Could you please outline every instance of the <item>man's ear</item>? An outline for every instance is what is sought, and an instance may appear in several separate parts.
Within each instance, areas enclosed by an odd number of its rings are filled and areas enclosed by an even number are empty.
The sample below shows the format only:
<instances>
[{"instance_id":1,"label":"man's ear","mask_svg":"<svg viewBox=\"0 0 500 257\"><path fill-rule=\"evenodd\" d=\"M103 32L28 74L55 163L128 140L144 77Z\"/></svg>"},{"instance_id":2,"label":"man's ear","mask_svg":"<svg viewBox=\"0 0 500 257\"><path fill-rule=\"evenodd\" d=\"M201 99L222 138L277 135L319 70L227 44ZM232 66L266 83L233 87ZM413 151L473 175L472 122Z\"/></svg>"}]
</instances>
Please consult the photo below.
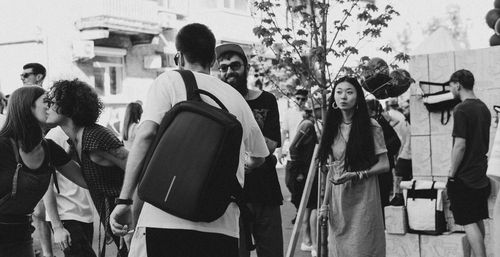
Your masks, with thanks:
<instances>
[{"instance_id":1,"label":"man's ear","mask_svg":"<svg viewBox=\"0 0 500 257\"><path fill-rule=\"evenodd\" d=\"M36 74L36 76L35 77L37 82L39 82L43 81L44 77L44 75L42 74Z\"/></svg>"}]
</instances>

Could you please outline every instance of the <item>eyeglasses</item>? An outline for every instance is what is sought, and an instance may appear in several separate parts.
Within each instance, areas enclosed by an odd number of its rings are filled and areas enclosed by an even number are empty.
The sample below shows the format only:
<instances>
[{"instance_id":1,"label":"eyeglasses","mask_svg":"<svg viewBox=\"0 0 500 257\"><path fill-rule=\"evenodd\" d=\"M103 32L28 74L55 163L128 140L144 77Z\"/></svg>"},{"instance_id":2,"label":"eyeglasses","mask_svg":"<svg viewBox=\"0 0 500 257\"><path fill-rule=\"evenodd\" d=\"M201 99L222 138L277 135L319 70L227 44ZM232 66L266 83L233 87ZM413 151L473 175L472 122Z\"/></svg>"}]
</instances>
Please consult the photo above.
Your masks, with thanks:
<instances>
[{"instance_id":1,"label":"eyeglasses","mask_svg":"<svg viewBox=\"0 0 500 257\"><path fill-rule=\"evenodd\" d=\"M174 57L174 61L175 65L178 65L180 56L180 52L177 52Z\"/></svg>"},{"instance_id":2,"label":"eyeglasses","mask_svg":"<svg viewBox=\"0 0 500 257\"><path fill-rule=\"evenodd\" d=\"M308 98L300 97L296 97L296 100L299 101L306 101L307 99Z\"/></svg>"},{"instance_id":3,"label":"eyeglasses","mask_svg":"<svg viewBox=\"0 0 500 257\"><path fill-rule=\"evenodd\" d=\"M236 61L229 64L230 65L225 64L221 64L219 67L219 70L222 72L227 72L229 67L231 70L235 71L239 70L242 66L243 64L240 62Z\"/></svg>"},{"instance_id":4,"label":"eyeglasses","mask_svg":"<svg viewBox=\"0 0 500 257\"><path fill-rule=\"evenodd\" d=\"M57 103L53 101L49 98L45 98L44 101L44 103L46 103L48 107L49 108L50 108L55 104Z\"/></svg>"},{"instance_id":5,"label":"eyeglasses","mask_svg":"<svg viewBox=\"0 0 500 257\"><path fill-rule=\"evenodd\" d=\"M30 76L36 74L32 72L28 72L30 73L24 73L20 74L21 78L25 78L24 79L29 77Z\"/></svg>"}]
</instances>

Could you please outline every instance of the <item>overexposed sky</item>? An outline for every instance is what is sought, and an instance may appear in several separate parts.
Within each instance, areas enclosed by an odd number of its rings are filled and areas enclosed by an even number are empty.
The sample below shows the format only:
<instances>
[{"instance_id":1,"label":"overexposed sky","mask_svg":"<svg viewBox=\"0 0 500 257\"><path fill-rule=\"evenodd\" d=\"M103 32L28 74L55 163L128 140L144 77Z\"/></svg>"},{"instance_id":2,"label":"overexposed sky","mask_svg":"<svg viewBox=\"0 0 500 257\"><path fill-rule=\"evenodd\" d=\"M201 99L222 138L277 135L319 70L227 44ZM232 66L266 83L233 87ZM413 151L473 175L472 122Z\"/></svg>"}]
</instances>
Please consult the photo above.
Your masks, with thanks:
<instances>
[{"instance_id":1,"label":"overexposed sky","mask_svg":"<svg viewBox=\"0 0 500 257\"><path fill-rule=\"evenodd\" d=\"M401 33L407 25L412 29L411 46L414 50L425 38L422 34L422 29L430 22L433 17L442 18L447 16L447 6L455 4L460 7L460 15L462 19L467 26L468 39L472 49L489 47L489 39L494 31L488 27L485 21L486 13L493 8L493 0L377 0L377 5L382 6L387 3L392 4L401 15L393 20L384 35L388 39L393 40L397 40L397 33Z\"/></svg>"}]
</instances>

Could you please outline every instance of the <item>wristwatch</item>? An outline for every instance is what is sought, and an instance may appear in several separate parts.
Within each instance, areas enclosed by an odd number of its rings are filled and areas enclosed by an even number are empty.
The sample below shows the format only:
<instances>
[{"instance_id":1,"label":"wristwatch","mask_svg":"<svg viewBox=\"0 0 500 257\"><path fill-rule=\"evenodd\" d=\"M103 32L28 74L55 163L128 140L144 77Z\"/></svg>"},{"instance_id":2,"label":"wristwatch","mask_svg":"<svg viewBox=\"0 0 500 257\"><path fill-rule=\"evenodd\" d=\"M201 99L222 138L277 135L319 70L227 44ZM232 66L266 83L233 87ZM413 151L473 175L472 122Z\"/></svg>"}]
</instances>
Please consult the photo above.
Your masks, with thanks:
<instances>
[{"instance_id":1,"label":"wristwatch","mask_svg":"<svg viewBox=\"0 0 500 257\"><path fill-rule=\"evenodd\" d=\"M125 199L115 198L115 205L132 205L133 201L132 199Z\"/></svg>"}]
</instances>

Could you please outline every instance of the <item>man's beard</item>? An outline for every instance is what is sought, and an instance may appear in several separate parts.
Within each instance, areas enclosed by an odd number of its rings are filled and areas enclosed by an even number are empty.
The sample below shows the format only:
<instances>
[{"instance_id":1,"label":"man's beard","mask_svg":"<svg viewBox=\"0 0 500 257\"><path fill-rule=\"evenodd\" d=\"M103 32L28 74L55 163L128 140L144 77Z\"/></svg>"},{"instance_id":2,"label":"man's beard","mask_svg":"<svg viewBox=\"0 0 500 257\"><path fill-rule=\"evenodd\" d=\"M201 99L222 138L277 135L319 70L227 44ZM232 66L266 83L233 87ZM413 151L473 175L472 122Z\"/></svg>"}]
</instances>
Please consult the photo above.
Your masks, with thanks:
<instances>
[{"instance_id":1,"label":"man's beard","mask_svg":"<svg viewBox=\"0 0 500 257\"><path fill-rule=\"evenodd\" d=\"M233 72L229 74L223 78L223 81L229 84L235 89L243 96L245 96L248 94L247 81L247 71L245 71L244 74L240 75L234 72ZM236 79L229 81L227 80L230 78L232 77Z\"/></svg>"}]
</instances>

